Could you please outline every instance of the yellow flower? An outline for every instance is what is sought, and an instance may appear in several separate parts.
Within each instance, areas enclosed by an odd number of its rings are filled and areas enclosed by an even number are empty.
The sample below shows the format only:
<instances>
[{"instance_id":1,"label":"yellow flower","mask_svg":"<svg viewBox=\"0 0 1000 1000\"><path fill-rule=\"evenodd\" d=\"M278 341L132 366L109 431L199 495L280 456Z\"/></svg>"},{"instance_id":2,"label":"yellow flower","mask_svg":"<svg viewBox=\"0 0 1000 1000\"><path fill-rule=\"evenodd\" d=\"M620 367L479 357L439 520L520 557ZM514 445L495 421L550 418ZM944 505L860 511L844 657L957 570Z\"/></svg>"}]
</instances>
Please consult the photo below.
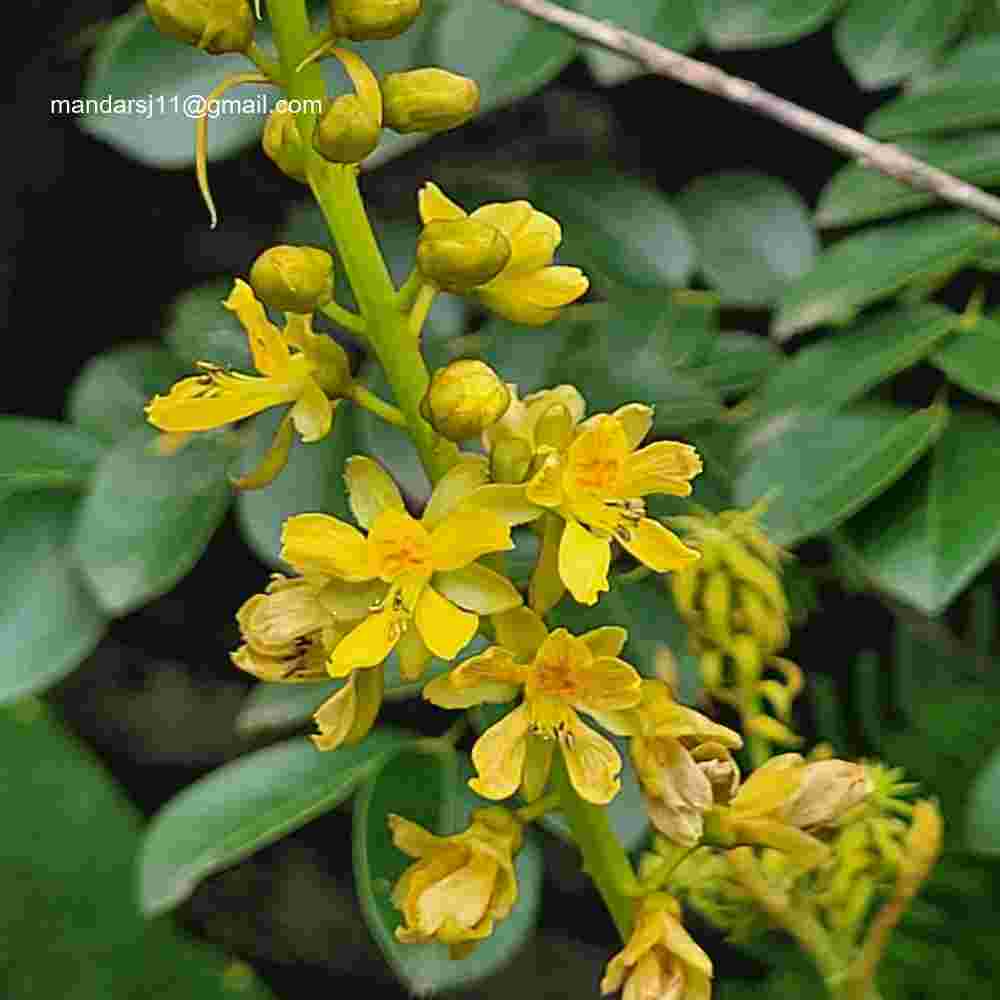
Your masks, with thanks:
<instances>
[{"instance_id":1,"label":"yellow flower","mask_svg":"<svg viewBox=\"0 0 1000 1000\"><path fill-rule=\"evenodd\" d=\"M517 899L517 885L512 858L520 848L523 836L521 825L503 808L492 807L473 811L471 826L461 834L445 837L435 836L420 826L397 815L389 815L389 823L395 846L418 861L404 872L393 891L393 903L403 914L404 924L396 929L396 938L405 943L423 943L434 940L447 944L453 959L465 957L493 930L495 923L508 915Z\"/></svg>"},{"instance_id":2,"label":"yellow flower","mask_svg":"<svg viewBox=\"0 0 1000 1000\"><path fill-rule=\"evenodd\" d=\"M834 826L854 807L870 795L872 784L864 766L836 759L807 763L798 753L787 753L773 757L751 775L728 806L717 810L719 829L734 843L766 846L785 851L806 870L827 859L829 848L813 834Z\"/></svg>"},{"instance_id":3,"label":"yellow flower","mask_svg":"<svg viewBox=\"0 0 1000 1000\"><path fill-rule=\"evenodd\" d=\"M631 665L617 658L626 640L625 630L617 627L598 628L578 637L561 628L549 633L540 617L525 607L493 617L498 644L458 665L453 671L431 682L424 688L424 697L444 708L467 708L484 702L503 703L511 700L523 689L523 703L481 735L472 749L472 760L479 775L468 783L479 795L496 800L508 797L520 788L529 801L539 796L547 783L556 742L562 752L569 778L577 792L590 802L607 804L620 789L621 758L611 742L582 722L577 712L586 712L617 732L618 723L613 713L635 706L639 700L640 677Z\"/></svg>"},{"instance_id":4,"label":"yellow flower","mask_svg":"<svg viewBox=\"0 0 1000 1000\"><path fill-rule=\"evenodd\" d=\"M513 322L528 325L543 325L557 318L562 308L583 295L589 287L589 281L577 267L553 266L554 253L562 238L561 229L556 219L536 210L526 200L485 205L469 214L448 198L435 184L428 181L419 193L419 206L421 218L425 225L435 221L452 221L470 218L494 227L507 239L511 248L511 258L497 276L471 291L486 307Z\"/></svg>"},{"instance_id":5,"label":"yellow flower","mask_svg":"<svg viewBox=\"0 0 1000 1000\"><path fill-rule=\"evenodd\" d=\"M284 524L282 558L303 574L320 574L351 585L368 584L369 603L367 616L335 646L327 667L331 676L345 676L353 670L379 665L398 645L403 676L418 677L432 654L450 660L476 635L480 614L494 614L512 609L521 603L520 595L507 578L475 562L482 554L513 549L509 521L476 505L476 492L487 476L485 459L470 455L454 466L438 483L420 520L409 515L394 481L371 459L356 456L348 461L345 472L353 515L368 535L332 516L314 513L293 516Z\"/></svg>"},{"instance_id":6,"label":"yellow flower","mask_svg":"<svg viewBox=\"0 0 1000 1000\"><path fill-rule=\"evenodd\" d=\"M306 316L290 316L283 335L270 321L249 285L237 278L234 289L223 305L236 314L246 331L259 377L230 372L206 362L200 362L204 374L183 379L174 385L166 396L155 396L145 408L149 421L161 430L172 432L209 430L245 418L274 406L291 403L290 420L305 442L317 441L329 433L334 407L321 384L331 389L347 374L340 359L343 352L331 339L311 333ZM290 345L298 349L293 354Z\"/></svg>"},{"instance_id":7,"label":"yellow flower","mask_svg":"<svg viewBox=\"0 0 1000 1000\"><path fill-rule=\"evenodd\" d=\"M711 960L689 935L679 920L679 905L670 897L656 892L645 899L634 929L624 949L611 959L601 983L602 994L613 993L624 987L623 997L627 1000L710 1000L713 971Z\"/></svg>"},{"instance_id":8,"label":"yellow flower","mask_svg":"<svg viewBox=\"0 0 1000 1000\"><path fill-rule=\"evenodd\" d=\"M739 784L739 772L728 750L742 747L742 738L731 729L713 722L702 714L675 702L666 685L659 681L642 681L642 704L632 712L637 721L637 731L630 742L630 752L640 783L651 822L665 836L677 844L691 847L698 843L703 833L703 815L715 802L717 795L727 802Z\"/></svg>"},{"instance_id":9,"label":"yellow flower","mask_svg":"<svg viewBox=\"0 0 1000 1000\"><path fill-rule=\"evenodd\" d=\"M525 488L527 499L558 514L565 523L563 530L546 534L539 566L548 565L579 603L594 604L600 592L609 590L607 575L611 559L611 539L617 540L634 557L657 573L682 569L700 557L659 522L645 516L644 496L657 492L684 497L691 493L690 479L701 471L702 464L694 447L674 441L660 441L642 448L638 447L652 426L652 408L631 403L612 414L599 414L583 422L565 452L553 450Z\"/></svg>"}]
</instances>

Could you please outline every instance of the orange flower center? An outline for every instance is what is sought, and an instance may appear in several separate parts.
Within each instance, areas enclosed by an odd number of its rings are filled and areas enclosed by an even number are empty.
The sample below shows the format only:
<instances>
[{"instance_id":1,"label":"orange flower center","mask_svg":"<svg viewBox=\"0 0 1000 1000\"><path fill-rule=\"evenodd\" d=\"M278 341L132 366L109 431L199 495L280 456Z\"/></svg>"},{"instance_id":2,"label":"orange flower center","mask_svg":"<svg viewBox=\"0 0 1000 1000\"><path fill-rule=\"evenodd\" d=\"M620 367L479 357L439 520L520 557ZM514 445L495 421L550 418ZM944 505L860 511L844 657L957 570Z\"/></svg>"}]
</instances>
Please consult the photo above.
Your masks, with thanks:
<instances>
[{"instance_id":1,"label":"orange flower center","mask_svg":"<svg viewBox=\"0 0 1000 1000\"><path fill-rule=\"evenodd\" d=\"M433 570L430 537L424 526L404 512L389 510L378 515L368 535L369 549L373 572L386 582L393 582L403 575L414 574L429 576Z\"/></svg>"}]
</instances>

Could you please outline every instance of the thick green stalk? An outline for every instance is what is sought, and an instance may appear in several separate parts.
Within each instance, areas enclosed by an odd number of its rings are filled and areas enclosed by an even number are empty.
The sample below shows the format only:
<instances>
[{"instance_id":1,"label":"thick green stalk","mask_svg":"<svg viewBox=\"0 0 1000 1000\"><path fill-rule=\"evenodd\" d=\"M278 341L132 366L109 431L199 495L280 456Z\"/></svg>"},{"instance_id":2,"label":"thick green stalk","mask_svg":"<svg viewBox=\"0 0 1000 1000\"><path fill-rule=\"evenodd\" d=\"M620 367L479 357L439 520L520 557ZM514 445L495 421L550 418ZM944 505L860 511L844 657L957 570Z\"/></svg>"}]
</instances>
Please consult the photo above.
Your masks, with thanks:
<instances>
[{"instance_id":1,"label":"thick green stalk","mask_svg":"<svg viewBox=\"0 0 1000 1000\"><path fill-rule=\"evenodd\" d=\"M606 807L594 805L581 798L571 784L560 753L556 752L553 764L552 787L559 797L560 807L582 856L584 871L588 874L600 893L623 941L629 940L633 925L635 898L641 891L628 857L611 828Z\"/></svg>"},{"instance_id":2,"label":"thick green stalk","mask_svg":"<svg viewBox=\"0 0 1000 1000\"><path fill-rule=\"evenodd\" d=\"M430 378L420 350L419 337L414 337L409 329L409 314L399 308L396 291L377 243L358 188L356 165L331 165L311 148L311 138L317 116L303 107L296 120L306 148L307 173L310 186L329 227L366 325L366 336L384 371L429 478L435 483L457 459L457 447L439 437L420 414L419 407ZM311 30L305 0L270 0L268 8L287 92L290 99L317 100L327 96L318 64L312 63L297 71L316 41Z\"/></svg>"}]
</instances>

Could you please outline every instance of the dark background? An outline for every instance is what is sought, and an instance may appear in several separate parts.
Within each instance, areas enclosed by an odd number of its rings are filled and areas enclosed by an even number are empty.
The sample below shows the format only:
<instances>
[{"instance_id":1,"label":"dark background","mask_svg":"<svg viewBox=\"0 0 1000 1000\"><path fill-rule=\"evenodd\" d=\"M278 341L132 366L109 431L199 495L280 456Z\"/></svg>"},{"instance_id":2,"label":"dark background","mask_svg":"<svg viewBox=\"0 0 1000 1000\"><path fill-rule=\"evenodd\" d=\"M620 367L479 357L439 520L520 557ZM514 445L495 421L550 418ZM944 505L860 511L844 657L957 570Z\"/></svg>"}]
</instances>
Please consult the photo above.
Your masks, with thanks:
<instances>
[{"instance_id":1,"label":"dark background","mask_svg":"<svg viewBox=\"0 0 1000 1000\"><path fill-rule=\"evenodd\" d=\"M304 190L278 174L258 149L212 167L213 189L226 198L222 226L211 233L191 173L140 167L79 130L71 118L50 116L49 100L79 96L87 57L79 39L89 26L128 10L129 3L83 0L57 5L36 0L19 6L18 29L8 31L23 59L15 79L15 103L5 111L5 187L2 318L8 347L5 411L61 419L67 386L89 358L114 344L159 336L168 304L177 293L210 277L245 273ZM115 624L95 655L52 695L63 717L101 756L147 816L182 786L253 744L233 734L234 717L248 684L228 663L237 638L231 615L248 594L261 589L268 571L244 547L230 515L197 568L173 592ZM824 147L722 101L649 77L601 90L579 59L543 92L385 166L364 181L367 195L391 211L408 211L420 182L439 158L476 155L503 162L605 156L672 193L696 176L721 169L752 168L781 177L811 204L843 158ZM339 811L205 883L179 913L186 927L251 960L280 996L306 989L368 987L400 996L353 906L350 888L347 816ZM535 996L593 995L601 968L615 942L612 927L564 849L552 844L540 939L496 983L474 989L480 998L522 987ZM861 94L835 57L828 31L790 46L747 53L694 54L855 128L886 95ZM886 649L889 614L871 599L848 595L831 584L820 589L821 608L796 635L792 657L838 677L860 648ZM756 974L757 967L710 939L719 974ZM726 315L724 326L764 331L763 315ZM822 544L802 552L805 565L825 561Z\"/></svg>"}]
</instances>

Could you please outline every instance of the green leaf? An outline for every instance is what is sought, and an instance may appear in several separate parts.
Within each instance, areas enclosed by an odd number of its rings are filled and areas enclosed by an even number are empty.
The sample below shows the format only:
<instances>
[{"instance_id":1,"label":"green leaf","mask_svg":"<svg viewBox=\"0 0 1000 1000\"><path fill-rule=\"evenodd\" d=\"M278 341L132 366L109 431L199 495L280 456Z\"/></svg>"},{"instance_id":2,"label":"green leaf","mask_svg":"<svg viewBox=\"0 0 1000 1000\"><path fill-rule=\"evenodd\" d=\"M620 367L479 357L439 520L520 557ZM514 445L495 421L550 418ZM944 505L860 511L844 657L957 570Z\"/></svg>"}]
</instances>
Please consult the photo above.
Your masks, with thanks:
<instances>
[{"instance_id":1,"label":"green leaf","mask_svg":"<svg viewBox=\"0 0 1000 1000\"><path fill-rule=\"evenodd\" d=\"M84 88L84 98L98 103L80 118L81 126L88 132L145 165L157 167L185 167L194 161L194 122L185 102L204 96L225 77L249 69L246 60L240 55L213 56L163 36L151 22L142 4L118 19L100 38ZM233 154L252 142L261 132L264 116L258 113L221 114L211 120L208 135L208 156L213 160ZM268 101L275 91L258 85L242 85L227 96L255 102Z\"/></svg>"},{"instance_id":2,"label":"green leaf","mask_svg":"<svg viewBox=\"0 0 1000 1000\"><path fill-rule=\"evenodd\" d=\"M1000 492L996 478L1000 463L1000 421L990 413L974 411L956 412L930 457L878 502L845 526L845 534L862 560L866 573L880 586L930 615L943 611L981 569L1000 552Z\"/></svg>"},{"instance_id":3,"label":"green leaf","mask_svg":"<svg viewBox=\"0 0 1000 1000\"><path fill-rule=\"evenodd\" d=\"M676 366L671 321L676 315L668 297L664 295L657 310L621 303L581 315L562 345L561 353L553 363L547 383L568 382L578 386L587 400L590 412L611 412L627 400L639 400L656 406L654 430L661 433L716 417L722 412L719 395L693 375Z\"/></svg>"},{"instance_id":4,"label":"green leaf","mask_svg":"<svg viewBox=\"0 0 1000 1000\"><path fill-rule=\"evenodd\" d=\"M691 232L698 249L699 269L727 303L752 306L766 306L773 302L788 283L803 276L811 268L818 249L818 243L805 204L799 195L778 179L751 171L727 171L696 179L681 192L676 204Z\"/></svg>"},{"instance_id":5,"label":"green leaf","mask_svg":"<svg viewBox=\"0 0 1000 1000\"><path fill-rule=\"evenodd\" d=\"M895 138L923 133L952 132L1000 124L1000 86L995 73L996 60L1000 51L1000 38L974 40L958 49L941 67L922 79L918 78L911 90L875 111L866 121L866 132L879 138Z\"/></svg>"},{"instance_id":6,"label":"green leaf","mask_svg":"<svg viewBox=\"0 0 1000 1000\"><path fill-rule=\"evenodd\" d=\"M1000 321L980 316L968 327L964 318L958 325L958 333L935 352L931 358L932 363L947 375L949 380L976 395L994 402L1000 402Z\"/></svg>"},{"instance_id":7,"label":"green leaf","mask_svg":"<svg viewBox=\"0 0 1000 1000\"><path fill-rule=\"evenodd\" d=\"M719 332L709 347L707 355L697 363L685 366L685 370L696 377L700 382L726 398L742 396L755 389L782 364L783 354L769 339L747 332Z\"/></svg>"},{"instance_id":8,"label":"green leaf","mask_svg":"<svg viewBox=\"0 0 1000 1000\"><path fill-rule=\"evenodd\" d=\"M85 490L103 450L102 445L91 435L68 425L49 420L3 415L0 419L0 497L14 492L50 489Z\"/></svg>"},{"instance_id":9,"label":"green leaf","mask_svg":"<svg viewBox=\"0 0 1000 1000\"><path fill-rule=\"evenodd\" d=\"M839 19L834 32L836 49L860 86L867 89L876 89L896 83L932 62L933 58L957 34L970 4L965 0L852 0L843 17Z\"/></svg>"},{"instance_id":10,"label":"green leaf","mask_svg":"<svg viewBox=\"0 0 1000 1000\"><path fill-rule=\"evenodd\" d=\"M780 434L755 448L737 477L734 488L736 505L745 508L772 491L779 491L762 518L762 527L778 545L793 545L832 528L879 495L904 474L941 434L947 419L947 409L938 405L914 412L884 405L859 405L841 412L815 411Z\"/></svg>"},{"instance_id":11,"label":"green leaf","mask_svg":"<svg viewBox=\"0 0 1000 1000\"><path fill-rule=\"evenodd\" d=\"M443 836L466 828L472 810L491 804L474 796L463 783L472 774L471 767L449 755L404 751L392 758L359 792L354 809L354 864L356 885L366 922L391 967L413 995L424 996L459 988L466 989L506 965L533 931L540 900L543 866L542 855L529 829L515 862L519 897L510 915L466 959L451 961L446 946L436 943L419 945L399 943L394 933L402 918L391 902L392 887L412 861L393 845L387 822L388 814L396 813Z\"/></svg>"},{"instance_id":12,"label":"green leaf","mask_svg":"<svg viewBox=\"0 0 1000 1000\"><path fill-rule=\"evenodd\" d=\"M491 109L533 92L555 77L572 59L578 49L575 39L565 31L542 23L518 11L502 7L489 0L463 0L450 5L436 24L431 49L430 64L447 66L451 70L476 80L480 87L482 107Z\"/></svg>"},{"instance_id":13,"label":"green leaf","mask_svg":"<svg viewBox=\"0 0 1000 1000\"><path fill-rule=\"evenodd\" d=\"M223 307L222 303L231 291L233 283L228 279L218 279L198 286L179 295L171 305L170 316L164 335L168 345L189 370L194 370L198 362L208 361L226 368L231 368L248 373L254 371L247 335L235 315Z\"/></svg>"},{"instance_id":14,"label":"green leaf","mask_svg":"<svg viewBox=\"0 0 1000 1000\"><path fill-rule=\"evenodd\" d=\"M848 226L875 219L898 215L931 205L937 200L935 195L921 191L869 168L851 164L837 172L821 193L816 213L817 224L822 227ZM1000 131L968 133L949 137L907 139L898 143L900 147L922 161L978 186L988 187L1000 182Z\"/></svg>"},{"instance_id":15,"label":"green leaf","mask_svg":"<svg viewBox=\"0 0 1000 1000\"><path fill-rule=\"evenodd\" d=\"M574 7L582 13L633 32L676 51L685 52L695 47L700 33L695 0L672 0L666 4L663 0L633 0L629 5L622 5L616 0L576 0ZM583 48L583 56L596 79L603 86L617 84L647 72L634 61L593 45L588 45Z\"/></svg>"},{"instance_id":16,"label":"green leaf","mask_svg":"<svg viewBox=\"0 0 1000 1000\"><path fill-rule=\"evenodd\" d=\"M47 688L76 667L95 648L105 629L106 620L68 557L66 542L74 520L77 498L57 491L9 495L0 500L0 560L4 566L0 595L0 702L6 702Z\"/></svg>"},{"instance_id":17,"label":"green leaf","mask_svg":"<svg viewBox=\"0 0 1000 1000\"><path fill-rule=\"evenodd\" d=\"M0 939L4 940L3 993L10 998L38 997L115 1000L154 997L159 1000L232 1000L236 984L245 1000L266 1000L270 995L246 966L235 966L217 951L182 936L167 920L145 921L134 901L134 863L141 819L89 752L50 717L40 702L30 701L0 712L0 782L5 798L4 832L0 845L0 877L5 888L0 906Z\"/></svg>"},{"instance_id":18,"label":"green leaf","mask_svg":"<svg viewBox=\"0 0 1000 1000\"><path fill-rule=\"evenodd\" d=\"M358 744L322 753L305 737L258 751L227 764L183 789L152 818L143 841L140 858L139 901L144 912L153 916L164 912L185 900L205 877L236 863L344 802L361 782L369 778L388 757L413 739L408 733L380 726Z\"/></svg>"},{"instance_id":19,"label":"green leaf","mask_svg":"<svg viewBox=\"0 0 1000 1000\"><path fill-rule=\"evenodd\" d=\"M870 389L926 357L958 324L960 318L948 310L933 304L890 309L868 319L849 330L802 349L777 369L753 399L752 422L741 438L739 448L744 451L755 449L781 433L812 412L832 410L860 397Z\"/></svg>"},{"instance_id":20,"label":"green leaf","mask_svg":"<svg viewBox=\"0 0 1000 1000\"><path fill-rule=\"evenodd\" d=\"M74 545L76 557L94 590L102 607L111 614L120 615L169 590L197 561L225 513L231 495L224 468L232 453L221 437L200 435L186 442L173 454L161 454L161 441L150 429L141 428L113 447L99 463L91 493L84 499L76 526Z\"/></svg>"},{"instance_id":21,"label":"green leaf","mask_svg":"<svg viewBox=\"0 0 1000 1000\"><path fill-rule=\"evenodd\" d=\"M965 840L971 850L984 855L1000 856L1000 747L998 747L976 777L970 793L966 822Z\"/></svg>"},{"instance_id":22,"label":"green leaf","mask_svg":"<svg viewBox=\"0 0 1000 1000\"><path fill-rule=\"evenodd\" d=\"M168 350L153 342L139 342L114 348L90 360L70 388L67 410L70 420L82 429L112 445L146 423L144 407L155 394L167 392L173 384L188 372Z\"/></svg>"},{"instance_id":23,"label":"green leaf","mask_svg":"<svg viewBox=\"0 0 1000 1000\"><path fill-rule=\"evenodd\" d=\"M911 282L956 271L973 258L981 246L989 239L990 227L976 217L966 213L949 212L877 227L845 238L821 253L814 268L802 278L787 287L780 300L771 332L779 339L786 339L794 334L827 323L846 323L864 306L892 295Z\"/></svg>"},{"instance_id":24,"label":"green leaf","mask_svg":"<svg viewBox=\"0 0 1000 1000\"><path fill-rule=\"evenodd\" d=\"M349 510L343 476L344 462L355 450L355 415L349 403L342 401L336 407L332 431L320 441L306 444L296 437L287 466L271 484L261 489L242 492L237 497L236 509L241 527L250 546L263 561L277 568L285 567L279 557L282 527L286 519L296 514L315 512L326 513L353 523ZM250 441L242 464L245 469L253 469L269 446L283 414L276 408L255 417L249 427Z\"/></svg>"},{"instance_id":25,"label":"green leaf","mask_svg":"<svg viewBox=\"0 0 1000 1000\"><path fill-rule=\"evenodd\" d=\"M701 25L711 45L720 49L761 48L789 42L816 31L830 18L838 6L838 0L698 0Z\"/></svg>"}]
</instances>

